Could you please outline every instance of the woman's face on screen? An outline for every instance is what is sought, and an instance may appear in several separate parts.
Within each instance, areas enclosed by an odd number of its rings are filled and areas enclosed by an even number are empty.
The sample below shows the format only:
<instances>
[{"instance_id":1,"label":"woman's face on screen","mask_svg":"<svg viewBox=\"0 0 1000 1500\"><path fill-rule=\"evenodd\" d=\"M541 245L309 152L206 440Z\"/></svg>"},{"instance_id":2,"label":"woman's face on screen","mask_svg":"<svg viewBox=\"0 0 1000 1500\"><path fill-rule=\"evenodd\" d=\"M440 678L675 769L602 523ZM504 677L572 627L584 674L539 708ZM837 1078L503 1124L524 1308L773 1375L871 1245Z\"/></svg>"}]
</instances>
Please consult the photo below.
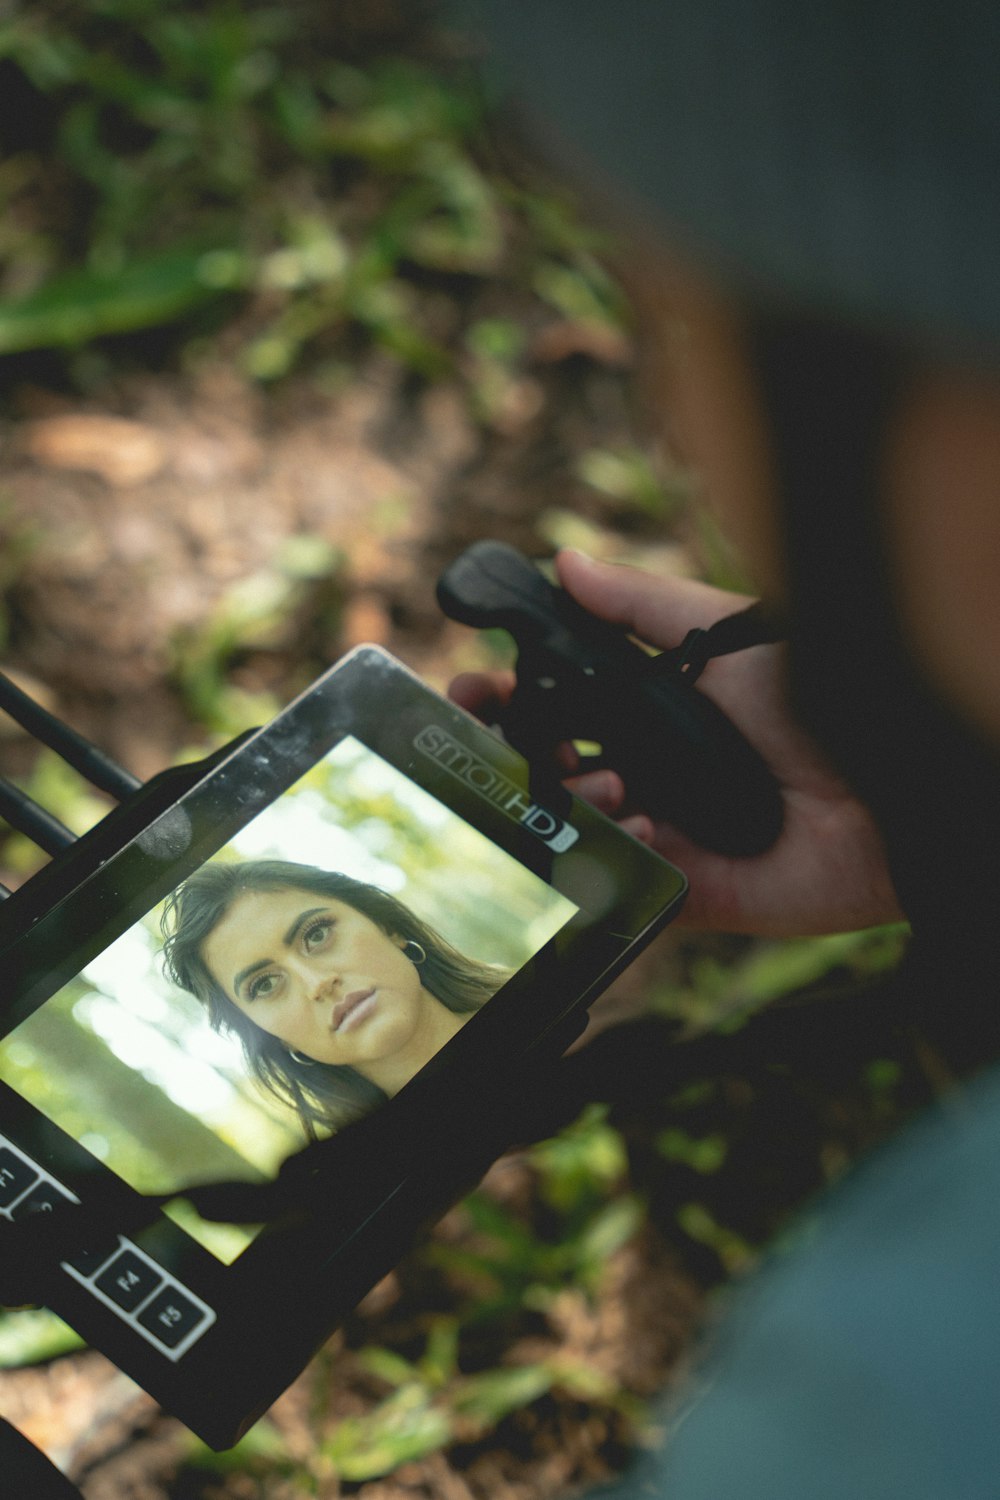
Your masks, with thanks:
<instances>
[{"instance_id":1,"label":"woman's face on screen","mask_svg":"<svg viewBox=\"0 0 1000 1500\"><path fill-rule=\"evenodd\" d=\"M200 952L210 972L232 1002L260 1028L314 1061L363 1068L365 1063L386 1059L409 1045L421 1025L421 1011L432 998L423 990L418 969L402 952L403 938L387 935L376 923L341 901L306 890L283 888L273 891L247 892L238 897L203 943Z\"/></svg>"}]
</instances>

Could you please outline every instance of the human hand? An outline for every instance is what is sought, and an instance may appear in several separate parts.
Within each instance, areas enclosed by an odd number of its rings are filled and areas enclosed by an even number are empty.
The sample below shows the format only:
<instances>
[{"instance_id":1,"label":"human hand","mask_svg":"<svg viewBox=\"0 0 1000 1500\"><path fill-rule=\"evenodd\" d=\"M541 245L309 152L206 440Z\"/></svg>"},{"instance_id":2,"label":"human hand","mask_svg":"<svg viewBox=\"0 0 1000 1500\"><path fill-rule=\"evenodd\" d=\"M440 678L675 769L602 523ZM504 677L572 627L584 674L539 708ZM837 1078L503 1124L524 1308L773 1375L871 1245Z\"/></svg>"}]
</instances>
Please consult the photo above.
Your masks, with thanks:
<instances>
[{"instance_id":1,"label":"human hand","mask_svg":"<svg viewBox=\"0 0 1000 1500\"><path fill-rule=\"evenodd\" d=\"M673 827L628 807L625 788L616 772L606 769L567 779L571 789L677 865L688 877L691 891L681 919L691 926L766 936L787 936L849 930L901 919L882 843L875 821L792 718L786 700L784 647L767 645L710 660L696 689L711 696L764 758L782 788L784 828L773 848L758 856L735 858L703 850ZM579 553L564 550L555 560L560 583L584 608L656 647L674 647L693 626L707 627L751 601L691 580L658 578L635 569L597 563ZM513 673L460 675L450 686L452 699L484 719L509 699L514 687ZM563 769L572 772L573 758L567 746Z\"/></svg>"}]
</instances>

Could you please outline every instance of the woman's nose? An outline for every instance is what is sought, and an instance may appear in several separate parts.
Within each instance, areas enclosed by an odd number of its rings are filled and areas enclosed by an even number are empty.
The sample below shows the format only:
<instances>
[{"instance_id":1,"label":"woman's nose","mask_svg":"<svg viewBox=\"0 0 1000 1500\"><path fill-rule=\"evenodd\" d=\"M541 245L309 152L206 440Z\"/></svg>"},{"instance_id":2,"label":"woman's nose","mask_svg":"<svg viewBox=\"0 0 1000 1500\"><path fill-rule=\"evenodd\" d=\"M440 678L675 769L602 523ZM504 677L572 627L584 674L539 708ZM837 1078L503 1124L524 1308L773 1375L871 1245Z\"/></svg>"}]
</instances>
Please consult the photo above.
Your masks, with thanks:
<instances>
[{"instance_id":1,"label":"woman's nose","mask_svg":"<svg viewBox=\"0 0 1000 1500\"><path fill-rule=\"evenodd\" d=\"M312 968L305 977L306 993L313 1002L328 1001L339 983L339 972L334 969L330 968L319 972Z\"/></svg>"},{"instance_id":2,"label":"woman's nose","mask_svg":"<svg viewBox=\"0 0 1000 1500\"><path fill-rule=\"evenodd\" d=\"M292 958L289 965L302 995L309 1000L317 1001L329 998L340 977L337 968L329 964L318 966L315 961L299 956Z\"/></svg>"}]
</instances>

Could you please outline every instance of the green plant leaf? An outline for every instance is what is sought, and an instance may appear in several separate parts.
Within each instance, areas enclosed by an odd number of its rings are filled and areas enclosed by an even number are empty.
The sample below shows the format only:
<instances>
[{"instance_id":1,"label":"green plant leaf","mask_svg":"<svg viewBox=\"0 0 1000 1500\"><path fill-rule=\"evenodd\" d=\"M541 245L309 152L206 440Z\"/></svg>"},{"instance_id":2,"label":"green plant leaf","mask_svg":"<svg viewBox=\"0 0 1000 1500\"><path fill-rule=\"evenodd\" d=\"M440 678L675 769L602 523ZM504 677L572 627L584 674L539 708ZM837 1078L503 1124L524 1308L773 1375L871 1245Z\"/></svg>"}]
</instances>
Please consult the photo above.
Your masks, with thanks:
<instances>
[{"instance_id":1,"label":"green plant leaf","mask_svg":"<svg viewBox=\"0 0 1000 1500\"><path fill-rule=\"evenodd\" d=\"M322 1456L341 1478L356 1482L380 1477L390 1473L405 1463L422 1458L446 1445L453 1435L452 1419L447 1411L432 1404L432 1397L425 1387L418 1383L403 1387L365 1416L345 1419L322 1445Z\"/></svg>"},{"instance_id":2,"label":"green plant leaf","mask_svg":"<svg viewBox=\"0 0 1000 1500\"><path fill-rule=\"evenodd\" d=\"M548 1363L520 1367L494 1369L466 1378L451 1392L451 1404L456 1413L473 1422L484 1431L495 1426L508 1415L527 1406L551 1389L556 1377Z\"/></svg>"},{"instance_id":3,"label":"green plant leaf","mask_svg":"<svg viewBox=\"0 0 1000 1500\"><path fill-rule=\"evenodd\" d=\"M360 1351L358 1357L364 1368L387 1384L396 1387L401 1387L416 1380L419 1375L418 1367L393 1350L377 1346L371 1346Z\"/></svg>"},{"instance_id":4,"label":"green plant leaf","mask_svg":"<svg viewBox=\"0 0 1000 1500\"><path fill-rule=\"evenodd\" d=\"M0 355L48 347L77 347L97 337L132 332L167 323L218 293L219 260L202 252L173 252L152 259L128 263L113 275L87 270L66 272L21 301L0 306Z\"/></svg>"},{"instance_id":5,"label":"green plant leaf","mask_svg":"<svg viewBox=\"0 0 1000 1500\"><path fill-rule=\"evenodd\" d=\"M9 1369L45 1362L84 1347L84 1341L54 1314L45 1309L30 1309L0 1314L0 1368Z\"/></svg>"},{"instance_id":6,"label":"green plant leaf","mask_svg":"<svg viewBox=\"0 0 1000 1500\"><path fill-rule=\"evenodd\" d=\"M695 1137L677 1127L672 1127L660 1133L656 1140L657 1150L669 1160L680 1162L701 1173L709 1174L719 1170L724 1163L728 1148L725 1137L716 1133L701 1137Z\"/></svg>"},{"instance_id":7,"label":"green plant leaf","mask_svg":"<svg viewBox=\"0 0 1000 1500\"><path fill-rule=\"evenodd\" d=\"M581 1262L585 1266L588 1262L597 1270L602 1270L609 1259L633 1237L642 1222L642 1210L637 1200L626 1195L611 1202L590 1221L580 1238Z\"/></svg>"}]
</instances>

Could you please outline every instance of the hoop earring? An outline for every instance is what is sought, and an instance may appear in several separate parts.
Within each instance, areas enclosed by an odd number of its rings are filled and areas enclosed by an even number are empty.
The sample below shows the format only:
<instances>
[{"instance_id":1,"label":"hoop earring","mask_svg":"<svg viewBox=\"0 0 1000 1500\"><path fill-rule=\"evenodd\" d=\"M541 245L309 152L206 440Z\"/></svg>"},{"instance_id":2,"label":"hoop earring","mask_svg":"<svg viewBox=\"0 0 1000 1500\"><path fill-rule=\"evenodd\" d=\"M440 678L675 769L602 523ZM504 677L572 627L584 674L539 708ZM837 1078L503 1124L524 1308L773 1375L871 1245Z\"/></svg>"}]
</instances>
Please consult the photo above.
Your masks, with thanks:
<instances>
[{"instance_id":1,"label":"hoop earring","mask_svg":"<svg viewBox=\"0 0 1000 1500\"><path fill-rule=\"evenodd\" d=\"M288 1048L288 1054L293 1062L303 1067L310 1067L316 1065L316 1060L305 1055L297 1051L293 1048Z\"/></svg>"},{"instance_id":2,"label":"hoop earring","mask_svg":"<svg viewBox=\"0 0 1000 1500\"><path fill-rule=\"evenodd\" d=\"M408 939L402 947L401 951L416 967L422 964L426 961L427 955L426 951L420 943L412 939Z\"/></svg>"}]
</instances>

